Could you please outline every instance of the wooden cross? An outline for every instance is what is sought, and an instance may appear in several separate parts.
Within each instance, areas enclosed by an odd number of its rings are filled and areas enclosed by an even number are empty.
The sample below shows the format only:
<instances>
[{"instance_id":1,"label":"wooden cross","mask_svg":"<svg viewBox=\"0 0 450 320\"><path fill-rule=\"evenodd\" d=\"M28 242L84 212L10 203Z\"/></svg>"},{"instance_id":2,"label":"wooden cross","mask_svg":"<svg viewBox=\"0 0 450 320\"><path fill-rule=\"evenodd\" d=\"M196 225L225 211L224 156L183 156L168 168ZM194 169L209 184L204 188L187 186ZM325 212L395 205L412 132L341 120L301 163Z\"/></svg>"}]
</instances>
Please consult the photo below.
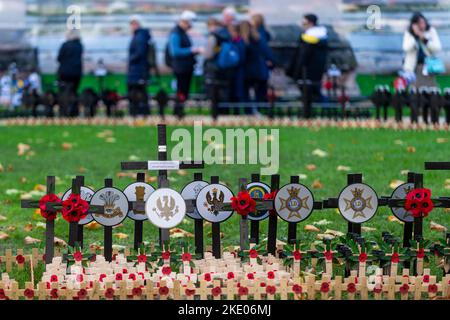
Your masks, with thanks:
<instances>
[{"instance_id":1,"label":"wooden cross","mask_svg":"<svg viewBox=\"0 0 450 320\"><path fill-rule=\"evenodd\" d=\"M158 172L158 188L169 188L168 174L168 170L191 169L199 169L204 168L204 161L189 161L167 160L167 149L166 126L165 124L158 124L158 160L156 161L124 162L121 163L122 170L150 170L148 171L157 170ZM169 229L160 229L160 245L169 240Z\"/></svg>"}]
</instances>

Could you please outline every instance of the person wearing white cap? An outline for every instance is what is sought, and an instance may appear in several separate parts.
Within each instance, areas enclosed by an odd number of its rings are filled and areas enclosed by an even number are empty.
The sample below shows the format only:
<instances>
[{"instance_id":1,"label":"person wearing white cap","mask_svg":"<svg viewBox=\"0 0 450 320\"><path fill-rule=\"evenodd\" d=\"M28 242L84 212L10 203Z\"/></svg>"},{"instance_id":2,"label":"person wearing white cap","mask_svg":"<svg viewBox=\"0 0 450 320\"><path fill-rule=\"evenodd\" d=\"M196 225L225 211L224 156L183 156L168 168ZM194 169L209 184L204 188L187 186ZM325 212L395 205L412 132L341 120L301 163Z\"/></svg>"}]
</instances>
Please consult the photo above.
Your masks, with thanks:
<instances>
[{"instance_id":1,"label":"person wearing white cap","mask_svg":"<svg viewBox=\"0 0 450 320\"><path fill-rule=\"evenodd\" d=\"M177 82L177 91L176 102L174 112L180 118L184 116L184 102L188 99L190 86L196 61L196 55L202 52L201 48L197 48L193 47L191 39L187 32L191 29L196 18L196 14L191 11L184 11L179 17L177 24L171 32L170 31L168 46L166 50L166 63L172 69Z\"/></svg>"}]
</instances>

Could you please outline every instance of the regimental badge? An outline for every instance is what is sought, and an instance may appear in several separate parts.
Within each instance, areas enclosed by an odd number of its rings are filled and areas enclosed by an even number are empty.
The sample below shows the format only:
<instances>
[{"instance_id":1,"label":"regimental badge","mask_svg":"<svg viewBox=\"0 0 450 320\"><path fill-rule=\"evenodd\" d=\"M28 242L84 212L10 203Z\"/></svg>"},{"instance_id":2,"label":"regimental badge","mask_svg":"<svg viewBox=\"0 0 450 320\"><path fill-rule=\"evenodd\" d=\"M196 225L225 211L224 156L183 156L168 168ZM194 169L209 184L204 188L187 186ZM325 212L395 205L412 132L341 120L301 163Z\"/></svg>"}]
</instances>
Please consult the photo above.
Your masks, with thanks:
<instances>
[{"instance_id":1,"label":"regimental badge","mask_svg":"<svg viewBox=\"0 0 450 320\"><path fill-rule=\"evenodd\" d=\"M181 192L182 197L186 200L194 200L194 209L191 211L187 211L186 213L190 218L195 219L202 219L202 218L198 212L198 210L196 207L196 200L198 196L198 195L203 188L208 185L208 183L204 181L193 181L191 182L185 186Z\"/></svg>"},{"instance_id":2,"label":"regimental badge","mask_svg":"<svg viewBox=\"0 0 450 320\"><path fill-rule=\"evenodd\" d=\"M414 189L414 183L404 183L397 187L393 192L391 196L392 199L406 199L407 194ZM414 221L414 217L412 216L410 212L406 211L403 207L392 207L391 210L394 215L400 220L404 222L412 222Z\"/></svg>"},{"instance_id":3,"label":"regimental badge","mask_svg":"<svg viewBox=\"0 0 450 320\"><path fill-rule=\"evenodd\" d=\"M295 183L291 183L284 186L277 192L274 203L276 212L283 220L296 223L304 220L311 214L313 210L314 200L313 196L310 190L304 185Z\"/></svg>"},{"instance_id":4,"label":"regimental badge","mask_svg":"<svg viewBox=\"0 0 450 320\"><path fill-rule=\"evenodd\" d=\"M92 196L91 203L93 205L104 206L104 213L97 213L93 214L93 219L102 225L107 226L114 226L122 222L126 217L129 210L128 198L122 191L116 188L110 187L106 187L99 190Z\"/></svg>"},{"instance_id":5,"label":"regimental badge","mask_svg":"<svg viewBox=\"0 0 450 320\"><path fill-rule=\"evenodd\" d=\"M231 197L233 197L233 194L231 190L225 186L220 184L211 184L204 187L200 192L197 197L196 204L199 215L204 219L210 222L220 222L224 221L229 218L233 214L233 210L229 211L217 210L216 206L225 202L230 202Z\"/></svg>"},{"instance_id":6,"label":"regimental badge","mask_svg":"<svg viewBox=\"0 0 450 320\"><path fill-rule=\"evenodd\" d=\"M353 223L362 223L371 219L376 213L378 206L378 198L376 192L368 185L360 183L356 183L348 186L341 191L338 201L339 210L345 219Z\"/></svg>"},{"instance_id":7,"label":"regimental badge","mask_svg":"<svg viewBox=\"0 0 450 320\"><path fill-rule=\"evenodd\" d=\"M268 193L270 193L270 187L267 185L261 182L252 182L247 185L247 190L252 198L255 199L263 199L264 195ZM262 210L264 211L259 211L253 212L248 215L249 220L253 220L258 221L263 220L269 216L269 211L267 210Z\"/></svg>"},{"instance_id":8,"label":"regimental badge","mask_svg":"<svg viewBox=\"0 0 450 320\"><path fill-rule=\"evenodd\" d=\"M124 190L124 192L130 202L138 201L145 202L149 197L155 190L152 186L146 183L142 182L136 182L127 186ZM133 210L131 207L128 213L128 217L134 220L147 220L148 218L145 212L145 206L142 206L141 210L137 209Z\"/></svg>"},{"instance_id":9,"label":"regimental badge","mask_svg":"<svg viewBox=\"0 0 450 320\"><path fill-rule=\"evenodd\" d=\"M185 201L179 193L174 190L167 188L161 188L153 192L146 201L146 213L150 221L156 226L160 228L167 229L172 228L179 224L184 219L186 212L186 206Z\"/></svg>"},{"instance_id":10,"label":"regimental badge","mask_svg":"<svg viewBox=\"0 0 450 320\"><path fill-rule=\"evenodd\" d=\"M84 201L90 202L93 195L94 195L95 191L87 187L83 186L81 186L80 191L80 195L81 199L86 200ZM78 224L81 225L85 225L89 223L93 220L93 218L91 214L87 214L85 218L81 219ZM70 187L64 194L62 198L62 201L67 200L72 193L72 189Z\"/></svg>"}]
</instances>

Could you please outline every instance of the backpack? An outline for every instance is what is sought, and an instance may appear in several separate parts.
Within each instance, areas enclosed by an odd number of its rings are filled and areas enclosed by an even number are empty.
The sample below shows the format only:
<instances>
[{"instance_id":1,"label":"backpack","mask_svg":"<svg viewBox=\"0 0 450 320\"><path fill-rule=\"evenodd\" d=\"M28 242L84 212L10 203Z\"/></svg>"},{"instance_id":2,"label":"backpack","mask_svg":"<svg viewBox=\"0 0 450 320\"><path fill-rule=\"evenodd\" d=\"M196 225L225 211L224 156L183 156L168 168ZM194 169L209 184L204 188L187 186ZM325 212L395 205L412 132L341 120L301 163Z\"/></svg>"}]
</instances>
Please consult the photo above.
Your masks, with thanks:
<instances>
[{"instance_id":1,"label":"backpack","mask_svg":"<svg viewBox=\"0 0 450 320\"><path fill-rule=\"evenodd\" d=\"M240 58L238 49L235 44L230 41L226 41L221 44L220 52L218 53L216 62L219 69L227 69L237 67L240 61Z\"/></svg>"}]
</instances>

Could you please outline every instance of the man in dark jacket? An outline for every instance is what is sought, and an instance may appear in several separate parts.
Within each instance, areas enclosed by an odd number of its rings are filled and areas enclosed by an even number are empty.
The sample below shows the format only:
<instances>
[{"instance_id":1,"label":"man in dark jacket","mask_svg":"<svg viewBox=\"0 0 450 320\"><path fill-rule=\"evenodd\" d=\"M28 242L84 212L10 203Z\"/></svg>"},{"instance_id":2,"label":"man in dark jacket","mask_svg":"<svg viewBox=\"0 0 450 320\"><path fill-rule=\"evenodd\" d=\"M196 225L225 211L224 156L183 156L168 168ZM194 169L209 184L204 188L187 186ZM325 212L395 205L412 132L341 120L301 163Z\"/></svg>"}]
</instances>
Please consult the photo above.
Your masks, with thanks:
<instances>
[{"instance_id":1,"label":"man in dark jacket","mask_svg":"<svg viewBox=\"0 0 450 320\"><path fill-rule=\"evenodd\" d=\"M300 87L304 96L304 114L307 119L311 116L311 102L316 99L320 99L321 95L321 81L326 68L327 52L327 32L326 28L322 26L318 26L318 19L316 15L312 14L306 14L303 18L302 26L304 30L300 38L299 44L290 67L286 73L295 80L301 80ZM302 82L306 79L306 84Z\"/></svg>"},{"instance_id":2,"label":"man in dark jacket","mask_svg":"<svg viewBox=\"0 0 450 320\"><path fill-rule=\"evenodd\" d=\"M194 48L190 37L187 33L188 30L192 28L193 21L196 19L196 14L191 11L184 11L180 16L177 24L170 34L168 47L173 71L177 84L177 93L174 113L181 119L184 115L184 102L188 99L191 82L196 61L195 56L203 51L199 48Z\"/></svg>"},{"instance_id":3,"label":"man in dark jacket","mask_svg":"<svg viewBox=\"0 0 450 320\"><path fill-rule=\"evenodd\" d=\"M58 78L59 94L58 100L60 108L60 115L65 116L78 116L79 113L77 99L77 93L82 76L83 68L82 61L83 49L78 30L73 29L68 31L66 35L66 40L62 45L59 50L57 59L59 66L57 73Z\"/></svg>"},{"instance_id":4,"label":"man in dark jacket","mask_svg":"<svg viewBox=\"0 0 450 320\"><path fill-rule=\"evenodd\" d=\"M150 107L148 100L147 86L149 78L149 68L150 68L148 60L149 42L151 38L149 30L141 27L141 22L139 16L133 16L130 20L130 26L132 34L132 38L129 47L128 70L127 84L128 84L129 109L130 115L146 115L150 114Z\"/></svg>"}]
</instances>

